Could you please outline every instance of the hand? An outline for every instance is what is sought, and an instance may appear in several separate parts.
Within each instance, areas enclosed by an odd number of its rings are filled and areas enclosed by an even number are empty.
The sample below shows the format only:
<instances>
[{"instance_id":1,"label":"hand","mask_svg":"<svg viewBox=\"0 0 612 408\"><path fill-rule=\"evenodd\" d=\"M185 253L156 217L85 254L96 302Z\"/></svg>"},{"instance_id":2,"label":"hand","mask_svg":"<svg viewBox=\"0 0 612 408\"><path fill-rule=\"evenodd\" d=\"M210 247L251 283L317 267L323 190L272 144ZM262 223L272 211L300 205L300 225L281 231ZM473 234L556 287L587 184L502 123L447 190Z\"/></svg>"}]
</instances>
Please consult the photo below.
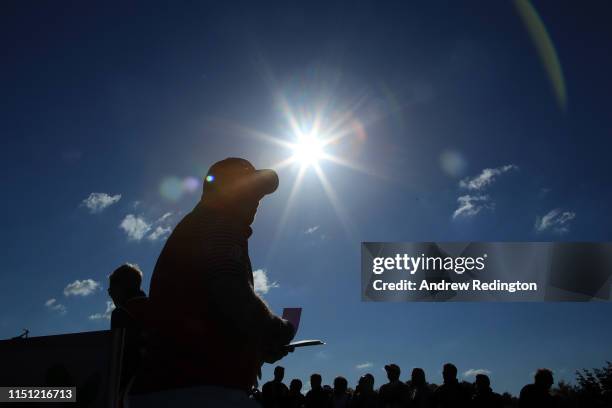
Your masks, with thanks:
<instances>
[{"instance_id":1,"label":"hand","mask_svg":"<svg viewBox=\"0 0 612 408\"><path fill-rule=\"evenodd\" d=\"M286 356L288 353L292 353L295 348L291 346L280 346L272 348L265 349L263 353L263 358L266 363L272 364Z\"/></svg>"}]
</instances>

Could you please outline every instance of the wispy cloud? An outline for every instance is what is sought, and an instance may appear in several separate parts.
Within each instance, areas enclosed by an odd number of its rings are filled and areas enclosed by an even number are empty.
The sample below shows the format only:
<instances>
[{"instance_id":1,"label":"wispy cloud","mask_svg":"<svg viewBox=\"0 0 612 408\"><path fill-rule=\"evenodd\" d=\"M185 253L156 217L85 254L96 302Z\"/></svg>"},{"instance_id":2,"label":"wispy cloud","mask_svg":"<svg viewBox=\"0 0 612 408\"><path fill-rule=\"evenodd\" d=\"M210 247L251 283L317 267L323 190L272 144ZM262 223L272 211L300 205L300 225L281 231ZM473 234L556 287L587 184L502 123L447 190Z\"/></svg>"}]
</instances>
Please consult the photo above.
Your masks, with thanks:
<instances>
[{"instance_id":1,"label":"wispy cloud","mask_svg":"<svg viewBox=\"0 0 612 408\"><path fill-rule=\"evenodd\" d=\"M122 198L121 194L114 195L112 196L106 193L91 193L87 198L82 201L82 205L86 206L90 211L92 213L98 213L110 206L118 202Z\"/></svg>"},{"instance_id":2,"label":"wispy cloud","mask_svg":"<svg viewBox=\"0 0 612 408\"><path fill-rule=\"evenodd\" d=\"M494 203L490 202L490 197L487 195L464 195L457 198L459 206L453 213L453 219L460 217L469 217L474 216L484 209L490 209L494 208Z\"/></svg>"},{"instance_id":3,"label":"wispy cloud","mask_svg":"<svg viewBox=\"0 0 612 408\"><path fill-rule=\"evenodd\" d=\"M258 269L253 272L254 284L254 289L256 293L261 294L266 294L270 289L279 287L279 284L276 282L269 282L266 271L263 269Z\"/></svg>"},{"instance_id":4,"label":"wispy cloud","mask_svg":"<svg viewBox=\"0 0 612 408\"><path fill-rule=\"evenodd\" d=\"M477 176L472 178L466 178L460 181L460 186L469 190L481 190L486 187L493 183L498 176L509 171L518 169L518 166L511 164L495 168L487 168L483 169L481 173Z\"/></svg>"},{"instance_id":5,"label":"wispy cloud","mask_svg":"<svg viewBox=\"0 0 612 408\"><path fill-rule=\"evenodd\" d=\"M569 231L570 223L576 216L575 212L567 211L563 211L557 208L550 211L542 217L536 217L535 228L537 232L543 232L547 230L551 230L560 234L566 233Z\"/></svg>"},{"instance_id":6,"label":"wispy cloud","mask_svg":"<svg viewBox=\"0 0 612 408\"><path fill-rule=\"evenodd\" d=\"M369 362L364 362L366 363L357 364L355 367L356 369L361 370L373 367L373 363Z\"/></svg>"},{"instance_id":7,"label":"wispy cloud","mask_svg":"<svg viewBox=\"0 0 612 408\"><path fill-rule=\"evenodd\" d=\"M307 229L306 229L304 233L307 234L312 234L318 230L319 230L320 226L318 225L310 227Z\"/></svg>"},{"instance_id":8,"label":"wispy cloud","mask_svg":"<svg viewBox=\"0 0 612 408\"><path fill-rule=\"evenodd\" d=\"M147 237L147 239L151 241L155 241L159 239L163 239L167 238L170 234L171 233L171 229L172 228L168 227L157 226Z\"/></svg>"},{"instance_id":9,"label":"wispy cloud","mask_svg":"<svg viewBox=\"0 0 612 408\"><path fill-rule=\"evenodd\" d=\"M486 369L469 369L463 373L463 377L467 378L468 377L474 377L479 374L490 375L491 373L491 371Z\"/></svg>"},{"instance_id":10,"label":"wispy cloud","mask_svg":"<svg viewBox=\"0 0 612 408\"><path fill-rule=\"evenodd\" d=\"M129 240L136 241L140 241L145 237L150 241L155 241L167 238L172 229L167 223L172 215L172 212L167 212L153 222L150 222L143 216L131 214L126 215L119 226L127 235Z\"/></svg>"},{"instance_id":11,"label":"wispy cloud","mask_svg":"<svg viewBox=\"0 0 612 408\"><path fill-rule=\"evenodd\" d=\"M101 288L100 283L95 281L91 279L87 279L83 280L76 280L65 287L63 292L65 296L87 296L93 293L97 290Z\"/></svg>"},{"instance_id":12,"label":"wispy cloud","mask_svg":"<svg viewBox=\"0 0 612 408\"><path fill-rule=\"evenodd\" d=\"M66 314L67 310L65 306L57 302L58 301L54 298L50 298L52 299L47 300L44 305L49 309L55 311L56 311L60 314Z\"/></svg>"},{"instance_id":13,"label":"wispy cloud","mask_svg":"<svg viewBox=\"0 0 612 408\"><path fill-rule=\"evenodd\" d=\"M106 309L104 313L96 313L89 316L90 321L91 320L99 320L103 319L110 320L112 312L115 308L114 302L110 301L106 301Z\"/></svg>"},{"instance_id":14,"label":"wispy cloud","mask_svg":"<svg viewBox=\"0 0 612 408\"><path fill-rule=\"evenodd\" d=\"M144 218L140 216L136 216L132 214L128 214L122 221L119 226L127 235L129 240L139 241L152 229L151 224L147 222Z\"/></svg>"}]
</instances>

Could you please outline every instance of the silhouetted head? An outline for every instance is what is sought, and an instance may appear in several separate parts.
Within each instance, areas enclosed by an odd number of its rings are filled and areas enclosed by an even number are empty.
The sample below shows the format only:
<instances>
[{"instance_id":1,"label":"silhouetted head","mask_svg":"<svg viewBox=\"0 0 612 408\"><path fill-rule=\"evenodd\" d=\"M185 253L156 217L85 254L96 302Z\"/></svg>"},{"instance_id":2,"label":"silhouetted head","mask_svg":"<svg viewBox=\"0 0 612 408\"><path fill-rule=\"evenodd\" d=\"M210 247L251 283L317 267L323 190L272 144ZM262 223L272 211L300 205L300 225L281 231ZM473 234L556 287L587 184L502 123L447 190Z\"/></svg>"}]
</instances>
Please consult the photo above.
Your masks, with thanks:
<instances>
[{"instance_id":1,"label":"silhouetted head","mask_svg":"<svg viewBox=\"0 0 612 408\"><path fill-rule=\"evenodd\" d=\"M476 392L480 394L486 393L490 391L491 390L490 385L490 380L488 376L484 374L477 374L475 378L475 384Z\"/></svg>"},{"instance_id":2,"label":"silhouetted head","mask_svg":"<svg viewBox=\"0 0 612 408\"><path fill-rule=\"evenodd\" d=\"M415 368L412 370L411 377L411 381L412 385L417 386L421 386L426 384L426 378L424 370L421 368Z\"/></svg>"},{"instance_id":3,"label":"silhouetted head","mask_svg":"<svg viewBox=\"0 0 612 408\"><path fill-rule=\"evenodd\" d=\"M334 379L334 393L337 394L342 394L346 393L348 387L348 383L346 379L346 378L339 376Z\"/></svg>"},{"instance_id":4,"label":"silhouetted head","mask_svg":"<svg viewBox=\"0 0 612 408\"><path fill-rule=\"evenodd\" d=\"M389 364L384 367L387 373L387 378L391 381L395 381L399 380L400 375L401 371L399 366L395 364Z\"/></svg>"},{"instance_id":5,"label":"silhouetted head","mask_svg":"<svg viewBox=\"0 0 612 408\"><path fill-rule=\"evenodd\" d=\"M279 182L277 174L272 170L256 170L249 161L239 158L227 158L212 165L208 171L204 181L202 200L210 205L233 213L249 225L253 222L259 202L265 195L270 194L277 189Z\"/></svg>"},{"instance_id":6,"label":"silhouetted head","mask_svg":"<svg viewBox=\"0 0 612 408\"><path fill-rule=\"evenodd\" d=\"M274 370L274 380L279 382L283 380L285 371L284 367L280 366L276 366Z\"/></svg>"},{"instance_id":7,"label":"silhouetted head","mask_svg":"<svg viewBox=\"0 0 612 408\"><path fill-rule=\"evenodd\" d=\"M375 381L373 375L369 373L367 373L359 378L358 386L361 391L371 391L373 390Z\"/></svg>"},{"instance_id":8,"label":"silhouetted head","mask_svg":"<svg viewBox=\"0 0 612 408\"><path fill-rule=\"evenodd\" d=\"M296 394L300 393L300 392L302 388L302 381L299 379L292 379L290 383L289 390L291 393Z\"/></svg>"},{"instance_id":9,"label":"silhouetted head","mask_svg":"<svg viewBox=\"0 0 612 408\"><path fill-rule=\"evenodd\" d=\"M315 373L310 376L310 384L312 389L317 389L321 387L322 382L322 378L320 374Z\"/></svg>"},{"instance_id":10,"label":"silhouetted head","mask_svg":"<svg viewBox=\"0 0 612 408\"><path fill-rule=\"evenodd\" d=\"M109 277L109 285L108 292L115 305L122 305L129 299L139 295L142 281L142 273L136 265L126 263L113 271Z\"/></svg>"},{"instance_id":11,"label":"silhouetted head","mask_svg":"<svg viewBox=\"0 0 612 408\"><path fill-rule=\"evenodd\" d=\"M444 383L451 383L457 381L457 368L454 364L450 363L446 363L443 367L443 374L442 372Z\"/></svg>"},{"instance_id":12,"label":"silhouetted head","mask_svg":"<svg viewBox=\"0 0 612 408\"><path fill-rule=\"evenodd\" d=\"M540 388L548 390L551 388L554 383L553 374L551 370L542 368L543 369L538 369L534 376L535 384Z\"/></svg>"}]
</instances>

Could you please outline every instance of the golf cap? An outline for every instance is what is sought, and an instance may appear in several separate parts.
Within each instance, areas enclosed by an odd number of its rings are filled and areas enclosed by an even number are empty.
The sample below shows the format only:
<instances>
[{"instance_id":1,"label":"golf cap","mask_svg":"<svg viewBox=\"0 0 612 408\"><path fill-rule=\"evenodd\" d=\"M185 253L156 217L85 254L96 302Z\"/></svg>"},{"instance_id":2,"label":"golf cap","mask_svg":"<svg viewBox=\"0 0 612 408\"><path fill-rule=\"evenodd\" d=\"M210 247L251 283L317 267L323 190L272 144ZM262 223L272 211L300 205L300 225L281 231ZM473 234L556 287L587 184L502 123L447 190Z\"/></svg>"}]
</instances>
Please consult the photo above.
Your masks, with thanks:
<instances>
[{"instance_id":1,"label":"golf cap","mask_svg":"<svg viewBox=\"0 0 612 408\"><path fill-rule=\"evenodd\" d=\"M212 165L208 171L204 181L203 193L218 193L230 196L239 196L245 194L253 194L259 199L268 194L272 193L278 188L279 180L275 171L268 169L256 170L250 162L244 159L238 158L227 158Z\"/></svg>"}]
</instances>

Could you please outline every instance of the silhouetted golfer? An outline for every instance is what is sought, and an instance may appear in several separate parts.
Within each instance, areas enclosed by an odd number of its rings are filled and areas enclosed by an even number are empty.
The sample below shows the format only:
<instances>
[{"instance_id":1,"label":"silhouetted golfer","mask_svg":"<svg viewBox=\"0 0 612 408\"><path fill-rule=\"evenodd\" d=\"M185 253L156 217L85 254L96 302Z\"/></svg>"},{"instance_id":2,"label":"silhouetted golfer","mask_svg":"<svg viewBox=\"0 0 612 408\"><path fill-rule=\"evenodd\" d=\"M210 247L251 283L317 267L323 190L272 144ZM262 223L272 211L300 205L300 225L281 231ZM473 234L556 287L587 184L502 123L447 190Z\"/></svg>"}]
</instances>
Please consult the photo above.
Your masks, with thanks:
<instances>
[{"instance_id":1,"label":"silhouetted golfer","mask_svg":"<svg viewBox=\"0 0 612 408\"><path fill-rule=\"evenodd\" d=\"M284 378L284 367L280 366L276 366L274 370L274 379L264 384L262 388L262 402L264 408L283 408L287 402L288 392L289 391L287 387L282 381Z\"/></svg>"},{"instance_id":2,"label":"silhouetted golfer","mask_svg":"<svg viewBox=\"0 0 612 408\"><path fill-rule=\"evenodd\" d=\"M557 406L554 398L550 393L550 389L554 383L553 375L551 371L547 369L538 369L534 377L534 383L524 386L520 392L519 407L524 408L533 408L537 407L542 408L548 408Z\"/></svg>"},{"instance_id":3,"label":"silhouetted golfer","mask_svg":"<svg viewBox=\"0 0 612 408\"><path fill-rule=\"evenodd\" d=\"M469 390L465 389L457 380L457 367L450 363L448 363L443 366L443 384L437 388L434 394L435 408L461 408L469 406L471 397Z\"/></svg>"},{"instance_id":4,"label":"silhouetted golfer","mask_svg":"<svg viewBox=\"0 0 612 408\"><path fill-rule=\"evenodd\" d=\"M395 408L404 407L407 405L409 396L408 391L408 386L404 383L400 381L400 376L401 372L399 366L395 364L389 364L384 367L386 371L389 382L381 386L379 390L379 402L381 407L388 408Z\"/></svg>"},{"instance_id":5,"label":"silhouetted golfer","mask_svg":"<svg viewBox=\"0 0 612 408\"><path fill-rule=\"evenodd\" d=\"M168 239L158 259L151 279L150 296L152 311L159 317L157 330L150 343L147 369L139 377L155 389L171 389L165 393L157 392L154 399L140 398L141 403L151 402L154 407L168 402L175 406L220 406L240 403L242 397L245 406L256 403L246 396L254 383L263 363L276 361L287 354L286 344L293 338L294 330L290 323L274 315L254 291L253 275L248 250L248 240L252 233L251 227L260 201L264 196L275 191L278 185L278 177L273 170L257 170L245 159L229 158L214 164L205 178L202 198L191 212L180 221Z\"/></svg>"}]
</instances>

